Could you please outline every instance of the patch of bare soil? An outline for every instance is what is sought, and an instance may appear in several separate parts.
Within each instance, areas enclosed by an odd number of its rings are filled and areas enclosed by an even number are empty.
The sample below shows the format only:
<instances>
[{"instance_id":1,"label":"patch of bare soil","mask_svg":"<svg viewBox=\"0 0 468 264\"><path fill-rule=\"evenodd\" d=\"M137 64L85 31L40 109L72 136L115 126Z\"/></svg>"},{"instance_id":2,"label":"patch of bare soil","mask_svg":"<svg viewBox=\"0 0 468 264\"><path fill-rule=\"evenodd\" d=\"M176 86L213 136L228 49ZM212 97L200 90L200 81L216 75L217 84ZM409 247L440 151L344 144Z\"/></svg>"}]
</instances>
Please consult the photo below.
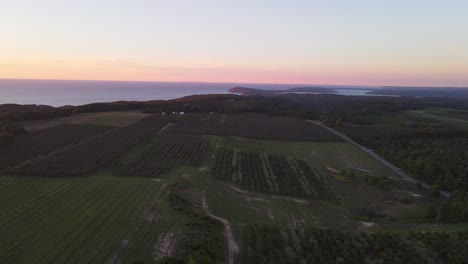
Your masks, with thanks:
<instances>
[{"instance_id":1,"label":"patch of bare soil","mask_svg":"<svg viewBox=\"0 0 468 264\"><path fill-rule=\"evenodd\" d=\"M287 201L288 200L292 201L296 203L307 204L310 202L304 199L295 198L291 197L287 197Z\"/></svg>"},{"instance_id":2,"label":"patch of bare soil","mask_svg":"<svg viewBox=\"0 0 468 264\"><path fill-rule=\"evenodd\" d=\"M266 200L262 198L254 197L244 197L244 200L248 202L254 201L265 202Z\"/></svg>"},{"instance_id":3,"label":"patch of bare soil","mask_svg":"<svg viewBox=\"0 0 468 264\"><path fill-rule=\"evenodd\" d=\"M371 222L360 222L361 224L361 228L368 229L366 228L371 228L376 226L376 224Z\"/></svg>"},{"instance_id":4,"label":"patch of bare soil","mask_svg":"<svg viewBox=\"0 0 468 264\"><path fill-rule=\"evenodd\" d=\"M176 240L176 236L173 232L169 232L167 233L161 233L155 245L154 244L153 254L153 258L154 260L158 260L166 256L171 256L173 253L175 248Z\"/></svg>"},{"instance_id":5,"label":"patch of bare soil","mask_svg":"<svg viewBox=\"0 0 468 264\"><path fill-rule=\"evenodd\" d=\"M368 173L372 173L372 171L361 168L355 167L351 167L350 165L350 168L361 171Z\"/></svg>"},{"instance_id":6,"label":"patch of bare soil","mask_svg":"<svg viewBox=\"0 0 468 264\"><path fill-rule=\"evenodd\" d=\"M248 194L251 193L245 190L243 190L237 187L230 185L229 186L230 188L238 192L245 194Z\"/></svg>"},{"instance_id":7,"label":"patch of bare soil","mask_svg":"<svg viewBox=\"0 0 468 264\"><path fill-rule=\"evenodd\" d=\"M418 198L423 197L423 195L417 193L411 192L407 192L412 196Z\"/></svg>"},{"instance_id":8,"label":"patch of bare soil","mask_svg":"<svg viewBox=\"0 0 468 264\"><path fill-rule=\"evenodd\" d=\"M331 172L333 173L340 174L341 174L341 171L338 170L334 168L327 166L326 165L326 169Z\"/></svg>"},{"instance_id":9,"label":"patch of bare soil","mask_svg":"<svg viewBox=\"0 0 468 264\"><path fill-rule=\"evenodd\" d=\"M167 183L163 183L160 188L159 192L160 194L164 192L167 187L168 184Z\"/></svg>"},{"instance_id":10,"label":"patch of bare soil","mask_svg":"<svg viewBox=\"0 0 468 264\"><path fill-rule=\"evenodd\" d=\"M255 201L253 200L262 201L266 201L266 199L258 197L255 197L255 193L247 191L231 185L228 186L232 189L234 189L233 190L246 195L247 195L251 196L244 199L247 201ZM309 201L305 199L295 198L296 197L282 196L273 195L269 195L268 194L269 198L276 199L291 201L296 203L307 204L309 203Z\"/></svg>"},{"instance_id":11,"label":"patch of bare soil","mask_svg":"<svg viewBox=\"0 0 468 264\"><path fill-rule=\"evenodd\" d=\"M206 166L199 168L198 171L201 172L208 170L208 167Z\"/></svg>"}]
</instances>

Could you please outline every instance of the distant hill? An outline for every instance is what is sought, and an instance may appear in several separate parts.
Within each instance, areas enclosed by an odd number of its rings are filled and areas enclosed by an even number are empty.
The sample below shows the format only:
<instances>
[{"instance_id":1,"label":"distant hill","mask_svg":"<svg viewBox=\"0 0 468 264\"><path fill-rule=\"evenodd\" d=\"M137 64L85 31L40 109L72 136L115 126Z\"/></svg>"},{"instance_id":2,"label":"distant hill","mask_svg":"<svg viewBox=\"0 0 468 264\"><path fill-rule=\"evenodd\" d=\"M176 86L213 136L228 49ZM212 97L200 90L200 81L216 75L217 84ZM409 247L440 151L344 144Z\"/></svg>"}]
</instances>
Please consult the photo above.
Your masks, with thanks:
<instances>
[{"instance_id":1,"label":"distant hill","mask_svg":"<svg viewBox=\"0 0 468 264\"><path fill-rule=\"evenodd\" d=\"M361 96L372 95L390 96L411 97L429 97L452 98L468 98L468 87L461 88L453 87L408 87L388 86L386 87L379 87L357 88L353 87L345 88L315 87L300 87L278 90L267 90L243 87L235 87L230 89L229 92L247 96L259 95L264 96L273 96L289 94L340 94L339 90L366 90L366 95ZM345 93L340 95L346 95Z\"/></svg>"},{"instance_id":2,"label":"distant hill","mask_svg":"<svg viewBox=\"0 0 468 264\"><path fill-rule=\"evenodd\" d=\"M468 88L464 87L465 88L445 87L384 87L381 89L370 90L367 94L382 95L402 96L407 97L435 97L458 98L468 98Z\"/></svg>"},{"instance_id":3,"label":"distant hill","mask_svg":"<svg viewBox=\"0 0 468 264\"><path fill-rule=\"evenodd\" d=\"M316 87L299 87L287 89L279 90L267 90L251 88L241 87L235 87L228 90L230 91L227 92L248 96L256 95L271 96L279 94L290 93L322 93L335 94L337 93L336 89L332 88Z\"/></svg>"},{"instance_id":4,"label":"distant hill","mask_svg":"<svg viewBox=\"0 0 468 264\"><path fill-rule=\"evenodd\" d=\"M29 105L11 104L0 104L0 112L26 112L45 111L52 111L56 108L50 106L44 105L37 105L33 104Z\"/></svg>"}]
</instances>

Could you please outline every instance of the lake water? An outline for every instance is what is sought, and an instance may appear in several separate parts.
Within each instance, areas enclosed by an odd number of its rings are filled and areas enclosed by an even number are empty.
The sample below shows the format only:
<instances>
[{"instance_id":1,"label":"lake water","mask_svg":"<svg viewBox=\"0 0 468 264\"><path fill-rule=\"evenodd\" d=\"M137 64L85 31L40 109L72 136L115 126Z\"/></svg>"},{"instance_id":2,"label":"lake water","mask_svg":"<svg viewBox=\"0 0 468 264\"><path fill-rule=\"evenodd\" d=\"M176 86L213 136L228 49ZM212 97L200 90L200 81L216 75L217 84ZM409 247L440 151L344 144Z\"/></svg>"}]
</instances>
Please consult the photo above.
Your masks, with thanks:
<instances>
[{"instance_id":1,"label":"lake water","mask_svg":"<svg viewBox=\"0 0 468 264\"><path fill-rule=\"evenodd\" d=\"M304 86L306 85L260 84L236 83L208 83L186 82L127 82L105 81L85 81L31 80L14 80L0 79L0 104L10 103L23 104L42 104L54 106L73 105L79 105L97 102L106 102L123 100L128 101L162 100L173 99L195 94L221 94L226 93L230 88L238 86L248 87L262 89L285 89ZM352 95L364 95L363 91L340 89L337 86L339 94Z\"/></svg>"}]
</instances>

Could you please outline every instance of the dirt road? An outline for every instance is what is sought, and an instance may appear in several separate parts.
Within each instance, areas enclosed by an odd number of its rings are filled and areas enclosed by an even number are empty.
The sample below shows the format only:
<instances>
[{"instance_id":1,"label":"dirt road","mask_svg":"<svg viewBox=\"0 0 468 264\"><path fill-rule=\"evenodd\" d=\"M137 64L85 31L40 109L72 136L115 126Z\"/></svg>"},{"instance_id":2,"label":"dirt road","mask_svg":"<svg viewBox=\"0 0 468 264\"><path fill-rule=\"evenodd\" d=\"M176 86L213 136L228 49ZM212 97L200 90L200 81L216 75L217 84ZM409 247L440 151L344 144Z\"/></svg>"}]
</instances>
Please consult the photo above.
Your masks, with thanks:
<instances>
[{"instance_id":1,"label":"dirt road","mask_svg":"<svg viewBox=\"0 0 468 264\"><path fill-rule=\"evenodd\" d=\"M415 184L420 183L423 188L430 189L431 187L430 185L422 181L408 175L402 170L386 160L380 156L372 150L365 147L361 145L347 136L323 124L323 122L311 120L307 120L307 121L320 126L338 136L344 140L358 148L394 172L404 179ZM451 192L441 190L440 194L446 197L451 197Z\"/></svg>"},{"instance_id":2,"label":"dirt road","mask_svg":"<svg viewBox=\"0 0 468 264\"><path fill-rule=\"evenodd\" d=\"M205 194L203 194L203 199L202 206L206 214L212 218L217 220L221 222L224 226L225 236L227 243L228 249L227 247L228 255L227 264L234 264L234 259L237 254L238 254L239 250L238 244L237 243L234 238L231 226L228 220L225 219L214 215L209 212L208 206L205 199Z\"/></svg>"}]
</instances>

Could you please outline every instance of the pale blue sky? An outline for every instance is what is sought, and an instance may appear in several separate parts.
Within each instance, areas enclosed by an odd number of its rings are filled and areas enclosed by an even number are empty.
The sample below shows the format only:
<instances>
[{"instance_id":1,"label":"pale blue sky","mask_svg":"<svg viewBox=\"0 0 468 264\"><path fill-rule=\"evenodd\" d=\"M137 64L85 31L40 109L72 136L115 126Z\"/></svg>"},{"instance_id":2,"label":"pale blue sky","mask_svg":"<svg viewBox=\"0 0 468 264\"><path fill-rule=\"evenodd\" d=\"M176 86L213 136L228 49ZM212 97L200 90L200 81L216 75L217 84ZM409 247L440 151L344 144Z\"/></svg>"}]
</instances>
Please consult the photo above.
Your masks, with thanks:
<instances>
[{"instance_id":1,"label":"pale blue sky","mask_svg":"<svg viewBox=\"0 0 468 264\"><path fill-rule=\"evenodd\" d=\"M179 75L181 81L252 81L267 82L270 74L272 82L299 82L377 84L468 85L468 1L400 0L393 1L373 0L283 1L220 1L191 1L173 0L169 1L129 0L74 1L42 0L1 0L0 6L0 77L47 78L176 80Z\"/></svg>"}]
</instances>

